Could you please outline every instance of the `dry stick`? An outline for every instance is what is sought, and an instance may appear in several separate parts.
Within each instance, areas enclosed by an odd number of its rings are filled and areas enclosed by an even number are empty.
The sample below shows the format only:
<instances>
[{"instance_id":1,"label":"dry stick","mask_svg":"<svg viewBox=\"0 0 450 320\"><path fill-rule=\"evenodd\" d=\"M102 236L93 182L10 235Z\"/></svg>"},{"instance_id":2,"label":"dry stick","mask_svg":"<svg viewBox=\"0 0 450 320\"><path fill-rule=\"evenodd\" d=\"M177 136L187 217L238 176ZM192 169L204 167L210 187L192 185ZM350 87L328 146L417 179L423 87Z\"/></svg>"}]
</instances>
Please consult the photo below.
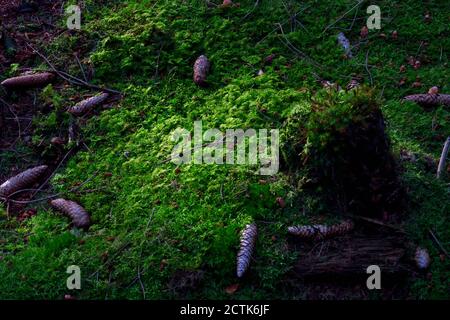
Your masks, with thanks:
<instances>
[{"instance_id":1,"label":"dry stick","mask_svg":"<svg viewBox=\"0 0 450 320\"><path fill-rule=\"evenodd\" d=\"M321 35L322 35L329 29L341 20L348 14L356 8L366 0L360 0L360 1L350 9L341 16L334 22L326 27L322 32Z\"/></svg>"},{"instance_id":2,"label":"dry stick","mask_svg":"<svg viewBox=\"0 0 450 320\"><path fill-rule=\"evenodd\" d=\"M124 95L119 91L94 85L82 80L67 73L59 70L49 61L47 57L46 57L36 49L28 43L26 43L33 51L43 59L46 63L58 76L72 84L79 86L88 88L101 91L106 92L113 94Z\"/></svg>"},{"instance_id":3,"label":"dry stick","mask_svg":"<svg viewBox=\"0 0 450 320\"><path fill-rule=\"evenodd\" d=\"M253 7L241 20L242 21L246 19L247 17L251 15L258 5L259 4L259 0L256 0Z\"/></svg>"},{"instance_id":4,"label":"dry stick","mask_svg":"<svg viewBox=\"0 0 450 320\"><path fill-rule=\"evenodd\" d=\"M361 220L374 224L392 229L405 234L407 233L405 230L399 227L392 225L384 223L378 220L365 217L348 214L346 215L348 216L357 219Z\"/></svg>"},{"instance_id":5,"label":"dry stick","mask_svg":"<svg viewBox=\"0 0 450 320\"><path fill-rule=\"evenodd\" d=\"M84 81L87 82L88 80L84 69L79 59L77 54L75 52L74 55L78 64L79 67L82 73Z\"/></svg>"},{"instance_id":6,"label":"dry stick","mask_svg":"<svg viewBox=\"0 0 450 320\"><path fill-rule=\"evenodd\" d=\"M18 128L18 136L10 146L14 146L21 137L22 133L21 131L21 127L20 120L17 114L13 109L11 105L1 98L0 97L0 102L7 107L9 111L13 116L15 121L16 121Z\"/></svg>"},{"instance_id":7,"label":"dry stick","mask_svg":"<svg viewBox=\"0 0 450 320\"><path fill-rule=\"evenodd\" d=\"M53 198L58 197L66 193L71 193L76 191L80 189L89 182L96 176L97 172L94 173L94 174L79 185L75 187L70 189L66 192L60 192L46 197L33 200L20 201L18 200L9 199L2 197L0 197L1 202L2 201L7 201L7 205L9 206L9 203L23 204L27 204L40 202L52 199Z\"/></svg>"},{"instance_id":8,"label":"dry stick","mask_svg":"<svg viewBox=\"0 0 450 320\"><path fill-rule=\"evenodd\" d=\"M450 258L450 255L449 254L442 245L441 243L431 229L429 229L429 232L435 242L439 247L442 252L449 258Z\"/></svg>"},{"instance_id":9,"label":"dry stick","mask_svg":"<svg viewBox=\"0 0 450 320\"><path fill-rule=\"evenodd\" d=\"M444 170L446 159L449 151L450 143L450 136L449 136L446 141L443 148L439 163L437 171L437 178L440 178L441 174Z\"/></svg>"},{"instance_id":10,"label":"dry stick","mask_svg":"<svg viewBox=\"0 0 450 320\"><path fill-rule=\"evenodd\" d=\"M282 24L278 23L277 24L280 30L285 41L285 42L282 41L283 45L284 44L291 50L295 53L302 58L306 60L311 64L318 68L323 69L321 65L294 46L288 39L285 34L283 28Z\"/></svg>"},{"instance_id":11,"label":"dry stick","mask_svg":"<svg viewBox=\"0 0 450 320\"><path fill-rule=\"evenodd\" d=\"M73 152L74 148L71 148L65 155L51 174L31 196L31 199L39 192L41 191L43 187L47 184L64 162L72 152Z\"/></svg>"},{"instance_id":12,"label":"dry stick","mask_svg":"<svg viewBox=\"0 0 450 320\"><path fill-rule=\"evenodd\" d=\"M365 68L369 76L370 80L371 87L373 84L373 80L372 75L369 69L368 64L368 60L369 50L371 49L368 49L366 53L365 62Z\"/></svg>"}]
</instances>

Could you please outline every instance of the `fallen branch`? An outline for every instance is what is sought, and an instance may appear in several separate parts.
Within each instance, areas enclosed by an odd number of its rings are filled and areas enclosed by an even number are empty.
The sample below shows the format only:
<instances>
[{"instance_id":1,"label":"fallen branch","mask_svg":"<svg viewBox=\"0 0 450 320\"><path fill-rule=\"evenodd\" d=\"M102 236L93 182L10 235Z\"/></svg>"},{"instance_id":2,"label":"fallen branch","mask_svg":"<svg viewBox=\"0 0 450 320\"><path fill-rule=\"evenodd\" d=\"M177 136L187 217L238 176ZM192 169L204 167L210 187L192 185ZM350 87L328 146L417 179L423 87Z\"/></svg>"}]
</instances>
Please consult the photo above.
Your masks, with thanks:
<instances>
[{"instance_id":1,"label":"fallen branch","mask_svg":"<svg viewBox=\"0 0 450 320\"><path fill-rule=\"evenodd\" d=\"M442 252L446 257L450 259L450 255L449 254L445 249L441 243L431 229L429 229L429 232L432 237L434 241L438 246Z\"/></svg>"},{"instance_id":2,"label":"fallen branch","mask_svg":"<svg viewBox=\"0 0 450 320\"><path fill-rule=\"evenodd\" d=\"M59 70L49 61L49 59L28 43L25 44L32 49L35 53L41 57L52 70L53 71L60 77L70 83L74 85L83 87L96 90L105 92L113 94L124 95L119 91L107 88L105 88L95 85L89 83L81 79Z\"/></svg>"}]
</instances>

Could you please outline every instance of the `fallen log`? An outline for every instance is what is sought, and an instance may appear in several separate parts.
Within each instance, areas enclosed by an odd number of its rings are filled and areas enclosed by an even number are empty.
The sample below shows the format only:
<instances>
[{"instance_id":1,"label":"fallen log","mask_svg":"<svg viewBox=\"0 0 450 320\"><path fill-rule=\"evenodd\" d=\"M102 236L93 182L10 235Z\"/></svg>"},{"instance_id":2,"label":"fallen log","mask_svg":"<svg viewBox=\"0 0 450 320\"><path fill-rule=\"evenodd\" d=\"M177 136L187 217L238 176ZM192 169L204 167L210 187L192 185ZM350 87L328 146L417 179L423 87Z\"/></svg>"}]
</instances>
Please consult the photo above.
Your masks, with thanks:
<instances>
[{"instance_id":1,"label":"fallen log","mask_svg":"<svg viewBox=\"0 0 450 320\"><path fill-rule=\"evenodd\" d=\"M55 76L53 73L45 72L41 73L37 73L15 77L4 80L1 84L4 88L11 90L23 89L28 88L41 87L51 83Z\"/></svg>"},{"instance_id":2,"label":"fallen log","mask_svg":"<svg viewBox=\"0 0 450 320\"><path fill-rule=\"evenodd\" d=\"M295 274L301 277L339 275L349 275L366 274L367 267L371 265L378 265L381 269L383 273L396 273L405 271L402 260L406 250L404 246L405 241L403 237L393 236L386 236L381 234L372 236L356 236L325 243L324 246L317 246L316 251L306 249L299 255L299 259L294 269Z\"/></svg>"}]
</instances>

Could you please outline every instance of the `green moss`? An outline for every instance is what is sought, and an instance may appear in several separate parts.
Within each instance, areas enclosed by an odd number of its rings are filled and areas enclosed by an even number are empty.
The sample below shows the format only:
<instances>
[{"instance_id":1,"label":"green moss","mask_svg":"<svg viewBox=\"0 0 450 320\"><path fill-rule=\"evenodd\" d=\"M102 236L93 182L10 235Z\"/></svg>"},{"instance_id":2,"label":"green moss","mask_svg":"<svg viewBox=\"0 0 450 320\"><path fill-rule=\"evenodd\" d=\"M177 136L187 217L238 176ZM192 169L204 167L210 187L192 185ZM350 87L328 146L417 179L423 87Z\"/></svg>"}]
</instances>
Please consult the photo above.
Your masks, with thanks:
<instances>
[{"instance_id":1,"label":"green moss","mask_svg":"<svg viewBox=\"0 0 450 320\"><path fill-rule=\"evenodd\" d=\"M354 100L353 93L340 93L329 97L324 90L316 94L318 77L333 80L344 86L352 76L362 76L368 85L370 76L384 99L382 110L388 122L388 130L395 152L405 148L420 154L438 157L444 136L450 131L448 110L441 108L428 112L412 104L398 102L400 97L415 91L409 87L418 75L426 86L439 85L443 93L449 90L448 68L444 66L448 54L443 49L449 45L447 18L438 1L428 7L434 17L431 25L422 24L422 4L396 4L392 1L380 1L387 22L381 31L370 31L370 40L354 48L355 59L344 60L335 39L337 28L349 28L353 17L342 19L327 31L322 31L350 8L347 1L289 3L290 12L304 12L292 23L282 3L274 0L269 7L264 1L253 11L254 0L226 10L209 8L200 1L130 1L126 4L118 2L86 1L86 14L82 32L72 36L63 35L47 50L60 56L59 67L69 60L71 69L76 70L76 63L67 56L75 46L83 44L96 75L94 81L123 91L126 95L116 106L83 123L82 136L89 150L80 151L52 180L54 191L79 202L91 213L94 223L88 233L69 232L67 219L47 210L43 203L37 216L24 224L9 226L12 230L20 228L30 235L26 244L2 232L9 245L1 243L0 298L62 298L65 292L66 267L73 264L81 266L84 288L75 294L82 299L142 298L140 287L135 280L139 268L148 299L173 298L168 282L177 270L205 270L205 277L198 288L188 290L187 298L230 298L223 289L237 280L234 274L240 229L249 221L257 221L260 231L255 257L248 277L243 280L235 298L290 298L300 295L283 286L283 276L295 264L295 252L288 250L285 227L289 224L306 223L318 215L333 213L336 209L323 203L324 186L306 191L309 176L300 163L295 171L286 169L270 179L254 175L254 166L204 165L175 165L166 161L174 145L170 138L173 131L180 126L192 131L194 121L202 119L204 128L280 129L283 158L286 163L300 156L306 146L323 146L362 111L358 106L367 106L369 112L373 104ZM429 249L433 258L431 282L423 278L411 279L411 296L423 298L448 298L448 261L441 261L435 248L427 236L427 228L434 227L444 245L448 244L448 191L445 182L436 182L433 175L424 173L418 162L405 167L402 178L410 193L411 201L408 211L408 226L412 239ZM37 119L38 135L47 138L66 126L69 120L61 111L74 91L55 92L47 87L41 99L58 105L55 111ZM192 64L202 52L210 58L212 65L208 89L199 88L192 83ZM422 69L399 74L398 69L409 55L415 55L422 39L428 39L429 45L417 55L424 61ZM388 33L398 29L399 41L377 37L380 32ZM359 43L357 22L347 34L353 43ZM288 205L282 210L276 203L276 197L283 197ZM273 53L277 55L271 64L265 65L264 58ZM407 87L396 86L403 75L408 78ZM359 10L356 22L365 20L365 10ZM66 192L82 182L86 182L78 192ZM369 77L365 61L369 49L368 59ZM255 76L261 67L265 75ZM22 275L28 280L17 283Z\"/></svg>"}]
</instances>

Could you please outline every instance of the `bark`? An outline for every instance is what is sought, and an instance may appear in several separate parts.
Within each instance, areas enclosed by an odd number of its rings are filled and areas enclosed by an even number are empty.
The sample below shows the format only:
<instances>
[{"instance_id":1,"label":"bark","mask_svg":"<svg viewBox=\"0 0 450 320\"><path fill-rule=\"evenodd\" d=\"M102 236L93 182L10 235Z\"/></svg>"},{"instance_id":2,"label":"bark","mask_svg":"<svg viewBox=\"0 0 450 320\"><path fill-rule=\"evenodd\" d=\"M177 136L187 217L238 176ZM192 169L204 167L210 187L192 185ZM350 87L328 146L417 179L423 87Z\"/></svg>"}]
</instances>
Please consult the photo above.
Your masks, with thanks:
<instances>
[{"instance_id":1,"label":"bark","mask_svg":"<svg viewBox=\"0 0 450 320\"><path fill-rule=\"evenodd\" d=\"M383 273L395 273L404 271L402 258L406 250L404 246L405 241L403 237L393 236L386 236L381 234L373 236L357 236L346 239L342 239L335 245L328 243L323 246L318 253L305 249L305 253L301 254L299 260L294 269L296 275L301 277L333 275L348 275L365 274L368 266L373 265L378 265L381 269Z\"/></svg>"}]
</instances>

